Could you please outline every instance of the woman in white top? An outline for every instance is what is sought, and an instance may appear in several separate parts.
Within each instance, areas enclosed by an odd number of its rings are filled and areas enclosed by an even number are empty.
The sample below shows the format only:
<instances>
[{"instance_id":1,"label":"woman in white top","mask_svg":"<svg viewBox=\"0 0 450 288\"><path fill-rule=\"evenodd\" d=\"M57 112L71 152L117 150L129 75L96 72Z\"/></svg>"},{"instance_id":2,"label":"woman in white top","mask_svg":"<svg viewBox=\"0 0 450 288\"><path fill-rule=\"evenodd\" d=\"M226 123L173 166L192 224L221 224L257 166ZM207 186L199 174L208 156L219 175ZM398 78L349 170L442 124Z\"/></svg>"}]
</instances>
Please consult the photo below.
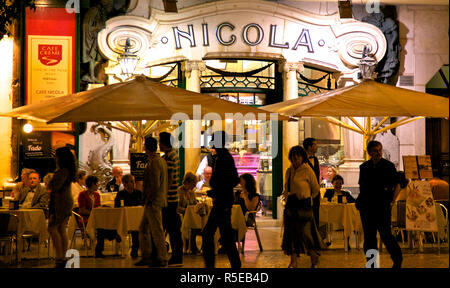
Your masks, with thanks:
<instances>
[{"instance_id":1,"label":"woman in white top","mask_svg":"<svg viewBox=\"0 0 450 288\"><path fill-rule=\"evenodd\" d=\"M311 258L311 267L314 268L318 265L319 259L319 254L315 251L323 248L323 244L318 233L313 217L312 206L312 199L320 193L320 188L314 172L307 163L308 160L306 152L301 146L293 146L289 152L289 158L291 165L286 172L286 178L285 189L283 193L284 198L287 199L284 214L284 229L282 245L282 249L286 254L291 256L291 261L288 268L297 268L297 258L300 253L307 253Z\"/></svg>"},{"instance_id":2,"label":"woman in white top","mask_svg":"<svg viewBox=\"0 0 450 288\"><path fill-rule=\"evenodd\" d=\"M72 182L71 185L71 191L74 202L74 208L77 207L78 207L78 199L79 193L85 190L86 190L86 184L85 182L87 175L86 171L82 170L79 170L76 174L76 181Z\"/></svg>"}]
</instances>

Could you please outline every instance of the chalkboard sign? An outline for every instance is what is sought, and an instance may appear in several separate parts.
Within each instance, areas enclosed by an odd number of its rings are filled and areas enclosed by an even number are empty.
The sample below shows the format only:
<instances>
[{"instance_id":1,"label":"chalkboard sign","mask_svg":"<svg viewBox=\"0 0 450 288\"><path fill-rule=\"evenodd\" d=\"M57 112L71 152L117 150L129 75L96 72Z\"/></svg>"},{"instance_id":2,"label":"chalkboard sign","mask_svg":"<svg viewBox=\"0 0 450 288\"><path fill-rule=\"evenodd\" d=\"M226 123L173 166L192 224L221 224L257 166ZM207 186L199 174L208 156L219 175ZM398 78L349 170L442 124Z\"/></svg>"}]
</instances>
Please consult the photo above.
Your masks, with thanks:
<instances>
[{"instance_id":1,"label":"chalkboard sign","mask_svg":"<svg viewBox=\"0 0 450 288\"><path fill-rule=\"evenodd\" d=\"M148 160L147 155L144 153L130 153L130 158L131 174L135 177L135 181L143 181L144 171L147 166Z\"/></svg>"},{"instance_id":2,"label":"chalkboard sign","mask_svg":"<svg viewBox=\"0 0 450 288\"><path fill-rule=\"evenodd\" d=\"M23 140L23 145L25 158L48 158L52 157L51 152L51 137L50 133L37 132L35 133L27 134Z\"/></svg>"}]
</instances>

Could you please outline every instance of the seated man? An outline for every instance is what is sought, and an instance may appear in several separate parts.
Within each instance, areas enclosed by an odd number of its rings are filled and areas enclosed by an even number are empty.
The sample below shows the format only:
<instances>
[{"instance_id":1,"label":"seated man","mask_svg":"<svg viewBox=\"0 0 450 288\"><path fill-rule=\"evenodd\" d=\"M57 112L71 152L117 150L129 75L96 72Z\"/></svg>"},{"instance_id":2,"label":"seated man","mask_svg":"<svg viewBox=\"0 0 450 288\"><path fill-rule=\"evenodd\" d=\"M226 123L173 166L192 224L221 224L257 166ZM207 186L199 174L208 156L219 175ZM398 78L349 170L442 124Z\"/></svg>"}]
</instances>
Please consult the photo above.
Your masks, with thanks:
<instances>
[{"instance_id":1,"label":"seated man","mask_svg":"<svg viewBox=\"0 0 450 288\"><path fill-rule=\"evenodd\" d=\"M100 207L101 205L100 195L98 191L98 177L90 175L86 179L86 185L87 189L79 194L78 200L79 212L83 217L83 221L86 225L92 210L94 208ZM97 229L97 244L95 250L95 258L104 258L103 252L104 246L104 239L112 240L116 239L119 244L122 241L115 230Z\"/></svg>"},{"instance_id":2,"label":"seated man","mask_svg":"<svg viewBox=\"0 0 450 288\"><path fill-rule=\"evenodd\" d=\"M29 174L29 189L22 190L20 194L16 196L15 194L15 199L19 201L19 204L22 204L22 208L40 208L44 210L45 213L48 208L49 200L49 194L45 187L40 184L40 178L38 172L33 172Z\"/></svg>"},{"instance_id":3,"label":"seated man","mask_svg":"<svg viewBox=\"0 0 450 288\"><path fill-rule=\"evenodd\" d=\"M123 201L125 206L138 206L143 205L142 196L142 192L135 189L135 182L134 178L131 174L127 174L122 177L122 182L124 186L124 190L119 191L116 196L115 201L115 207L121 207L121 201ZM138 257L139 243L139 231L131 231L132 242L131 257L134 258Z\"/></svg>"},{"instance_id":4,"label":"seated man","mask_svg":"<svg viewBox=\"0 0 450 288\"><path fill-rule=\"evenodd\" d=\"M203 175L202 180L198 181L196 185L196 189L198 190L202 190L204 188L209 188L211 187L209 183L210 180L212 175L212 167L208 166L206 166L203 172Z\"/></svg>"},{"instance_id":5,"label":"seated man","mask_svg":"<svg viewBox=\"0 0 450 288\"><path fill-rule=\"evenodd\" d=\"M112 170L112 174L114 178L106 185L106 190L109 192L117 192L123 190L124 187L122 182L122 178L123 172L121 167L115 166Z\"/></svg>"},{"instance_id":6,"label":"seated man","mask_svg":"<svg viewBox=\"0 0 450 288\"><path fill-rule=\"evenodd\" d=\"M18 200L20 194L26 195L27 192L28 194L30 182L29 181L29 177L30 173L35 172L37 172L33 169L25 168L23 168L21 174L21 181L16 184L13 189L11 196L12 197L16 200Z\"/></svg>"}]
</instances>

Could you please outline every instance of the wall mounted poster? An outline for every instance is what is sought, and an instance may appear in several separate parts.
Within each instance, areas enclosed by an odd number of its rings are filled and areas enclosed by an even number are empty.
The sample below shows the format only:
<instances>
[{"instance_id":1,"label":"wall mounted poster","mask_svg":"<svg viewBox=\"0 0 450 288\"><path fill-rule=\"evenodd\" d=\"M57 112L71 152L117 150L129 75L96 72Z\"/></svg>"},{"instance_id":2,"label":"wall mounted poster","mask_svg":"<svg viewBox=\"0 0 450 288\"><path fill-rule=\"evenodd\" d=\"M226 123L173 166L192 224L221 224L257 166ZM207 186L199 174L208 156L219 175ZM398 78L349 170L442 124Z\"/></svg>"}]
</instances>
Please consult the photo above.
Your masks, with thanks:
<instances>
[{"instance_id":1,"label":"wall mounted poster","mask_svg":"<svg viewBox=\"0 0 450 288\"><path fill-rule=\"evenodd\" d=\"M36 104L53 98L71 94L75 91L75 75L76 59L75 55L76 39L76 19L74 13L70 14L63 8L37 7L35 11L31 9L26 9L26 85L27 89L26 96L26 104ZM72 130L72 123L64 123L48 124L40 122L33 122L34 131L67 131Z\"/></svg>"},{"instance_id":2,"label":"wall mounted poster","mask_svg":"<svg viewBox=\"0 0 450 288\"><path fill-rule=\"evenodd\" d=\"M405 174L406 179L419 179L419 175L416 156L403 156L403 163Z\"/></svg>"},{"instance_id":3,"label":"wall mounted poster","mask_svg":"<svg viewBox=\"0 0 450 288\"><path fill-rule=\"evenodd\" d=\"M413 180L408 185L408 193L406 201L406 230L414 230L432 232L438 232L436 209L430 185L428 181Z\"/></svg>"}]
</instances>

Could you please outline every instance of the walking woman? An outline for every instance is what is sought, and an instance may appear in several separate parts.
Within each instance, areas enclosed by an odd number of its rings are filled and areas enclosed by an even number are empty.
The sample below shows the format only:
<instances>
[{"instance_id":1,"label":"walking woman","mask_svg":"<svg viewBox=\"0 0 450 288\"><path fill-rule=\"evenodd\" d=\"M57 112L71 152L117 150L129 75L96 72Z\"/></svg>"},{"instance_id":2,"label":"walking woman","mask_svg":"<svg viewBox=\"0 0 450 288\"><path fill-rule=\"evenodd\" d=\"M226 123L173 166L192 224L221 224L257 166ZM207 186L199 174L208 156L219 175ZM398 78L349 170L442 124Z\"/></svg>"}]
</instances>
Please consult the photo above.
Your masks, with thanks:
<instances>
[{"instance_id":1,"label":"walking woman","mask_svg":"<svg viewBox=\"0 0 450 288\"><path fill-rule=\"evenodd\" d=\"M52 179L49 184L50 195L49 212L48 231L52 239L55 249L55 268L64 268L67 261L66 260L65 255L68 248L68 240L66 232L67 223L72 212L73 204L73 200L71 192L71 183L75 181L76 169L76 161L74 156L68 147L61 147L56 150L56 162L57 168Z\"/></svg>"},{"instance_id":2,"label":"walking woman","mask_svg":"<svg viewBox=\"0 0 450 288\"><path fill-rule=\"evenodd\" d=\"M314 172L307 163L308 160L306 152L301 146L293 146L289 152L289 158L291 165L286 172L286 178L285 189L283 193L284 198L287 199L284 214L284 230L282 244L282 249L286 254L291 256L291 261L288 268L297 268L297 257L301 254L307 253L311 258L311 268L315 268L319 262L319 255L316 251L323 248L314 221L312 206L312 199L317 196L320 191Z\"/></svg>"}]
</instances>

